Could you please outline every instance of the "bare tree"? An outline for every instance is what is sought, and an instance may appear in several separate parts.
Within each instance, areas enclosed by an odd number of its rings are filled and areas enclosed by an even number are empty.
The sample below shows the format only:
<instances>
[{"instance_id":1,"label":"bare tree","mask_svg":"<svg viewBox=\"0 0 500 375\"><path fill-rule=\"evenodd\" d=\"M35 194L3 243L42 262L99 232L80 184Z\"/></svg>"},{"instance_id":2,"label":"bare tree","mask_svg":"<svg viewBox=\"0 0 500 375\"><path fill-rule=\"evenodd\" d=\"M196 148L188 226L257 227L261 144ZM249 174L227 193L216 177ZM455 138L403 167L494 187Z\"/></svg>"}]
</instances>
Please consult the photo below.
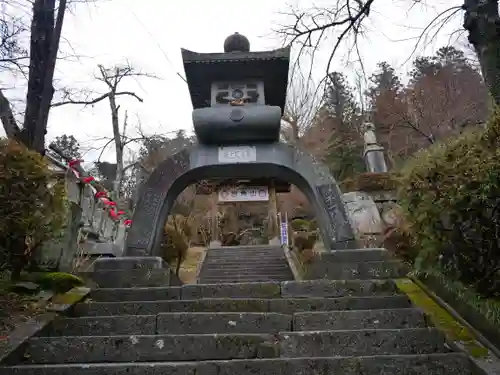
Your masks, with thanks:
<instances>
[{"instance_id":1,"label":"bare tree","mask_svg":"<svg viewBox=\"0 0 500 375\"><path fill-rule=\"evenodd\" d=\"M56 8L56 0L33 0L30 42L28 87L26 101L26 107L22 131L15 119L10 103L0 88L0 119L6 133L9 137L15 137L19 139L29 147L43 154L45 147L45 137L50 105L53 97L54 89L52 84L62 28L67 4L67 0L60 0ZM7 45L12 53L23 52L16 48L15 36L23 30L11 23L11 33L7 32ZM9 23L4 21L2 33L9 28ZM8 55L10 63L15 63L17 57Z\"/></svg>"},{"instance_id":2,"label":"bare tree","mask_svg":"<svg viewBox=\"0 0 500 375\"><path fill-rule=\"evenodd\" d=\"M321 99L319 95L316 87L310 76L306 77L300 71L296 71L288 87L287 101L282 119L284 123L282 129L282 134L285 140L291 143L297 143L302 135L311 125L318 112L321 103Z\"/></svg>"},{"instance_id":3,"label":"bare tree","mask_svg":"<svg viewBox=\"0 0 500 375\"><path fill-rule=\"evenodd\" d=\"M152 74L142 72L134 68L129 62L125 64L107 68L102 65L98 65L98 73L94 78L103 83L107 90L102 94L92 97L89 93L83 98L76 99L74 94L70 90L66 90L61 101L52 104L52 107L59 107L65 105L72 104L88 106L97 104L107 99L110 109L113 138L106 143L101 152L101 157L106 148L114 142L116 159L116 174L115 174L113 191L118 197L125 172L134 165L132 164L126 166L124 159L124 151L126 146L131 143L143 139L143 135L133 138L127 137L128 116L125 110L124 119L120 128L120 123L119 114L120 106L117 101L120 96L128 96L134 98L142 104L143 100L139 95L132 91L123 91L119 89L120 84L126 79L134 79L140 77L145 77L154 78Z\"/></svg>"},{"instance_id":4,"label":"bare tree","mask_svg":"<svg viewBox=\"0 0 500 375\"><path fill-rule=\"evenodd\" d=\"M294 20L277 31L286 42L294 43L300 47L299 54L306 50L315 50L319 48L321 43L333 34L337 37L333 45L327 65L327 75L330 71L332 60L342 43L350 43L349 48L359 53L357 44L359 36L365 32L363 26L375 4L375 0L338 0L328 7L315 7L307 9L293 8L288 14ZM500 36L498 0L463 0L463 5L457 4L448 8L435 17L417 39L417 45L427 39L429 33L436 33L442 29L442 25L463 10L464 17L464 30L468 32L469 42L474 46L485 81L496 103L500 105ZM417 0L410 0L409 6L421 2ZM437 32L434 27L437 23Z\"/></svg>"}]
</instances>

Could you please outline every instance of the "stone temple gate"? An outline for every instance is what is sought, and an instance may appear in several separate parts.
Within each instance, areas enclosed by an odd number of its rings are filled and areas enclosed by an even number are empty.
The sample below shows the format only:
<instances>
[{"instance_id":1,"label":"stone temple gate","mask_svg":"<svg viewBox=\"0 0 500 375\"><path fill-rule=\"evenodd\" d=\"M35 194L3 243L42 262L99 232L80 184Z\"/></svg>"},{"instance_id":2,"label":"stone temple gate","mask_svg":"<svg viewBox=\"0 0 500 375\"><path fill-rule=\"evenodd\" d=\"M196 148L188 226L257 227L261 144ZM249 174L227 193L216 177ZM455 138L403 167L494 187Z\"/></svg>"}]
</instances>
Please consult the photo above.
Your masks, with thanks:
<instances>
[{"instance_id":1,"label":"stone temple gate","mask_svg":"<svg viewBox=\"0 0 500 375\"><path fill-rule=\"evenodd\" d=\"M325 248L334 249L356 248L354 232L344 206L337 183L326 167L319 164L311 156L295 147L279 142L281 119L285 104L290 50L286 48L264 52L250 52L248 39L237 33L225 39L224 53L198 53L182 50L187 80L194 108L193 121L198 144L190 149L186 149L162 162L141 186L132 224L128 234L125 249L125 256L156 256L163 234L163 226L177 196L189 185L209 178L278 179L296 185L306 196L314 207Z\"/></svg>"}]
</instances>

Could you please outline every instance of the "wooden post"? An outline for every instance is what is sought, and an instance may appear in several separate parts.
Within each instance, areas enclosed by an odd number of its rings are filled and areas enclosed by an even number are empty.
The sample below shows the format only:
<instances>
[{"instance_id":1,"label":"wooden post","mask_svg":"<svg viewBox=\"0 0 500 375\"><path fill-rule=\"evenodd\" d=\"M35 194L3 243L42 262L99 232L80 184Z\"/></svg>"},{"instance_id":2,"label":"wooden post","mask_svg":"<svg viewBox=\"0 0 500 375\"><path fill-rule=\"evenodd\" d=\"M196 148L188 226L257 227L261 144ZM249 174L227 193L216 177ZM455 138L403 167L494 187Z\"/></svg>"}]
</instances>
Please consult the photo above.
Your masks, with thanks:
<instances>
[{"instance_id":1,"label":"wooden post","mask_svg":"<svg viewBox=\"0 0 500 375\"><path fill-rule=\"evenodd\" d=\"M269 187L269 204L270 218L272 221L272 230L273 228L272 238L278 236L278 232L277 209L277 203L276 190L275 186L274 181L272 181Z\"/></svg>"},{"instance_id":2,"label":"wooden post","mask_svg":"<svg viewBox=\"0 0 500 375\"><path fill-rule=\"evenodd\" d=\"M211 238L211 242L215 241L219 241L218 224L218 190L216 189L215 188L212 194L212 214L211 212L212 219Z\"/></svg>"}]
</instances>

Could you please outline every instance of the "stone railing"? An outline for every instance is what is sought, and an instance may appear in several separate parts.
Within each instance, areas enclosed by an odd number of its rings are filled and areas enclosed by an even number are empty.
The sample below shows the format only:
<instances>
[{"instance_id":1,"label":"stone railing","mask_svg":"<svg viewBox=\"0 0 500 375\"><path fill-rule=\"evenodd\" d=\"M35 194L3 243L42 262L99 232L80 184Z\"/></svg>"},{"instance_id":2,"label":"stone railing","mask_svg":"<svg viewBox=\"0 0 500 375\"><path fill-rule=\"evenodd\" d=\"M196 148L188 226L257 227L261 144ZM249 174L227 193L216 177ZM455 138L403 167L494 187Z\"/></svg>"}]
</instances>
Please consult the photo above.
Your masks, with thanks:
<instances>
[{"instance_id":1,"label":"stone railing","mask_svg":"<svg viewBox=\"0 0 500 375\"><path fill-rule=\"evenodd\" d=\"M121 223L111 219L102 201L94 197L94 192L90 185L82 183L69 168L68 166L49 153L47 153L46 158L49 164L49 168L53 171L56 177L65 181L69 208L68 220L65 229L60 237L45 244L38 255L37 262L40 266L54 270L67 271L74 270L78 263L89 263L85 261L101 256L120 256L123 250L123 246L126 234L126 227ZM85 176L86 172L80 167L80 175Z\"/></svg>"}]
</instances>

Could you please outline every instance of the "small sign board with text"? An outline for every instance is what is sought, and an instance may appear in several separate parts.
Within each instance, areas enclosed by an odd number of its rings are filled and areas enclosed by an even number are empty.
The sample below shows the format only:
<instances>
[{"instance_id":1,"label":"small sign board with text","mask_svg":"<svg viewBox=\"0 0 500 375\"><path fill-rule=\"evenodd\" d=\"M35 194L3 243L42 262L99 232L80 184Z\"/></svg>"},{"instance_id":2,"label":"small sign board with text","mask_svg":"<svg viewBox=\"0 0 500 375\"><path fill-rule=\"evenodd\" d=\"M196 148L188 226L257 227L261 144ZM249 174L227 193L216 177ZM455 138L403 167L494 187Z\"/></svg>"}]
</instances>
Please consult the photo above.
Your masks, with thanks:
<instances>
[{"instance_id":1,"label":"small sign board with text","mask_svg":"<svg viewBox=\"0 0 500 375\"><path fill-rule=\"evenodd\" d=\"M269 201L269 189L265 185L260 187L233 187L221 188L218 192L218 198L219 202L223 203L230 202L256 202L260 201L262 202Z\"/></svg>"}]
</instances>

